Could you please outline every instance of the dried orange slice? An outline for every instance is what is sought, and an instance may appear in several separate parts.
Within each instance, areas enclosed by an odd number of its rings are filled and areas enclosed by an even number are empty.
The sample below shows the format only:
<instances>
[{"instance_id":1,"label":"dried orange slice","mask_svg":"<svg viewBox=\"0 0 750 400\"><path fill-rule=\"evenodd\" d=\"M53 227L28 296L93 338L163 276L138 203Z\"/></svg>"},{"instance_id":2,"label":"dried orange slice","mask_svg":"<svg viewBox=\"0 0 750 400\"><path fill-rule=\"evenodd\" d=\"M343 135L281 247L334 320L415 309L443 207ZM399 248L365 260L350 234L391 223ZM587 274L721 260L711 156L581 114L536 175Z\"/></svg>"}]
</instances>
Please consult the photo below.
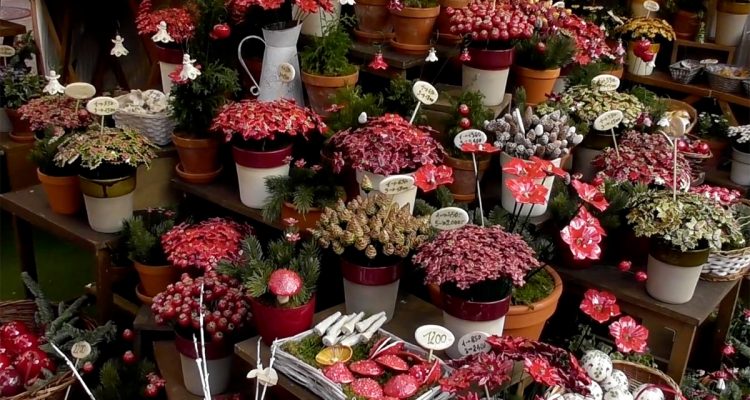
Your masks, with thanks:
<instances>
[{"instance_id":1,"label":"dried orange slice","mask_svg":"<svg viewBox=\"0 0 750 400\"><path fill-rule=\"evenodd\" d=\"M351 347L338 345L336 346L327 347L323 349L316 355L315 359L317 363L321 365L328 366L332 365L338 362L346 362L350 360L352 356L353 352Z\"/></svg>"}]
</instances>

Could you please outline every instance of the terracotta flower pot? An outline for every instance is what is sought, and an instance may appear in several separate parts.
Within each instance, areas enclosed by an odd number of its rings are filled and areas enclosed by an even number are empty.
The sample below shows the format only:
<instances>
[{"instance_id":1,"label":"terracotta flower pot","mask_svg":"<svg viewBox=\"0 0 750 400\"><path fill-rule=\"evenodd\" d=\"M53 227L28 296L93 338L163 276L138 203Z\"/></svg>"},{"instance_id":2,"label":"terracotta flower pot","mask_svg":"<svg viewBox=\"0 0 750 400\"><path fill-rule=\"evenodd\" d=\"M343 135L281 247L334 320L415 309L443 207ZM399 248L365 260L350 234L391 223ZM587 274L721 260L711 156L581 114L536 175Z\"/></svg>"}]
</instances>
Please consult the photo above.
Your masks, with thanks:
<instances>
[{"instance_id":1,"label":"terracotta flower pot","mask_svg":"<svg viewBox=\"0 0 750 400\"><path fill-rule=\"evenodd\" d=\"M439 1L441 8L440 13L437 19L436 23L438 34L437 38L439 42L447 44L453 44L461 42L461 36L450 33L450 20L451 16L446 12L449 7L455 10L468 6L470 0L441 0Z\"/></svg>"},{"instance_id":2,"label":"terracotta flower pot","mask_svg":"<svg viewBox=\"0 0 750 400\"><path fill-rule=\"evenodd\" d=\"M232 344L227 342L217 343L212 341L206 340L205 347L206 363L210 389L210 394L214 395L222 393L227 390L230 381L232 360ZM187 390L193 394L203 396L203 391L196 361L198 355L195 350L195 345L192 337L188 338L175 334L175 344L180 356L184 384Z\"/></svg>"},{"instance_id":3,"label":"terracotta flower pot","mask_svg":"<svg viewBox=\"0 0 750 400\"><path fill-rule=\"evenodd\" d=\"M697 14L695 13L683 10L678 10L674 17L673 28L678 38L681 39L691 40L695 37L700 25L700 21Z\"/></svg>"},{"instance_id":4,"label":"terracotta flower pot","mask_svg":"<svg viewBox=\"0 0 750 400\"><path fill-rule=\"evenodd\" d=\"M276 338L286 338L308 330L312 325L315 308L316 298L314 293L309 302L304 305L294 308L287 308L271 305L252 297L250 299L251 306L256 327L262 339L267 345L271 345Z\"/></svg>"},{"instance_id":5,"label":"terracotta flower pot","mask_svg":"<svg viewBox=\"0 0 750 400\"><path fill-rule=\"evenodd\" d=\"M12 129L9 135L10 135L11 140L18 142L32 142L35 140L34 133L31 129L29 122L22 119L17 109L5 109L12 126Z\"/></svg>"},{"instance_id":6,"label":"terracotta flower pot","mask_svg":"<svg viewBox=\"0 0 750 400\"><path fill-rule=\"evenodd\" d=\"M708 260L709 251L708 247L689 251L680 251L666 245L659 241L652 241L650 248L648 260L648 279L646 283L646 289L650 296L660 301L672 304L684 304L691 300L700 277L703 266Z\"/></svg>"},{"instance_id":7,"label":"terracotta flower pot","mask_svg":"<svg viewBox=\"0 0 750 400\"><path fill-rule=\"evenodd\" d=\"M714 157L710 158L705 161L705 166L706 170L715 169L729 159L729 153L730 155L729 147L730 149L729 142L725 139L710 138L706 139L701 139L707 143Z\"/></svg>"},{"instance_id":8,"label":"terracotta flower pot","mask_svg":"<svg viewBox=\"0 0 750 400\"><path fill-rule=\"evenodd\" d=\"M555 83L560 74L560 68L547 70L536 70L515 65L515 71L518 85L524 87L526 94L526 101L529 106L534 106L547 100L547 95L552 93Z\"/></svg>"},{"instance_id":9,"label":"terracotta flower pot","mask_svg":"<svg viewBox=\"0 0 750 400\"><path fill-rule=\"evenodd\" d=\"M354 34L358 41L367 43L371 43L376 41L381 42L388 40L393 36L393 27L391 23L389 10L387 8L388 0L362 0L355 3L354 9L357 20L357 26L354 30Z\"/></svg>"},{"instance_id":10,"label":"terracotta flower pot","mask_svg":"<svg viewBox=\"0 0 750 400\"><path fill-rule=\"evenodd\" d=\"M308 96L310 107L317 113L325 117L331 113L326 110L333 104L331 98L336 92L342 88L355 86L358 80L359 72L358 70L351 74L343 76L325 76L302 72L301 78L305 86Z\"/></svg>"},{"instance_id":11,"label":"terracotta flower pot","mask_svg":"<svg viewBox=\"0 0 750 400\"><path fill-rule=\"evenodd\" d=\"M470 202L474 200L476 196L476 185L474 171L473 161L464 159L455 158L451 156L446 156L444 164L450 166L453 170L453 183L446 185L453 195L456 201L461 202ZM485 171L489 168L491 159L490 157L479 158L477 167L480 183Z\"/></svg>"},{"instance_id":12,"label":"terracotta flower pot","mask_svg":"<svg viewBox=\"0 0 750 400\"><path fill-rule=\"evenodd\" d=\"M603 72L603 73L615 76L616 77L621 79L623 75L624 71L624 69L625 68L621 67L613 70Z\"/></svg>"},{"instance_id":13,"label":"terracotta flower pot","mask_svg":"<svg viewBox=\"0 0 750 400\"><path fill-rule=\"evenodd\" d=\"M203 138L193 137L184 133L176 133L171 136L177 150L180 161L180 169L187 174L180 176L182 179L192 183L205 183L190 180L190 175L207 175L218 173L221 167L218 161L219 140L215 138Z\"/></svg>"},{"instance_id":14,"label":"terracotta flower pot","mask_svg":"<svg viewBox=\"0 0 750 400\"><path fill-rule=\"evenodd\" d=\"M41 183L52 211L56 213L68 215L77 213L81 208L83 198L81 193L79 180L79 176L64 176L60 177L47 175L37 169L37 175Z\"/></svg>"},{"instance_id":15,"label":"terracotta flower pot","mask_svg":"<svg viewBox=\"0 0 750 400\"><path fill-rule=\"evenodd\" d=\"M343 277L346 308L347 313L364 312L369 315L384 311L388 320L393 317L398 290L403 268L401 260L391 265L369 267L350 260L342 256L340 260L341 269Z\"/></svg>"},{"instance_id":16,"label":"terracotta flower pot","mask_svg":"<svg viewBox=\"0 0 750 400\"><path fill-rule=\"evenodd\" d=\"M133 260L133 264L140 278L140 290L142 294L149 297L153 297L166 290L167 286L177 281L178 280L179 272L177 268L171 265L156 266L146 265Z\"/></svg>"},{"instance_id":17,"label":"terracotta flower pot","mask_svg":"<svg viewBox=\"0 0 750 400\"><path fill-rule=\"evenodd\" d=\"M323 209L314 207L309 210L306 214L301 214L292 203L284 201L281 211L281 219L293 218L297 220L298 222L297 226L301 233L306 233L307 229L314 228L322 215Z\"/></svg>"},{"instance_id":18,"label":"terracotta flower pot","mask_svg":"<svg viewBox=\"0 0 750 400\"><path fill-rule=\"evenodd\" d=\"M430 41L435 23L440 12L440 6L428 8L420 8L404 7L401 11L393 10L390 11L394 30L394 37L391 43L397 51L407 53L418 53L422 52L426 53L430 46Z\"/></svg>"},{"instance_id":19,"label":"terracotta flower pot","mask_svg":"<svg viewBox=\"0 0 750 400\"><path fill-rule=\"evenodd\" d=\"M265 180L270 177L288 175L290 166L289 161L286 159L292 155L292 145L290 144L280 149L271 151L260 151L240 148L233 145L232 152L236 167L241 202L248 207L259 209L263 207L270 195L265 185Z\"/></svg>"},{"instance_id":20,"label":"terracotta flower pot","mask_svg":"<svg viewBox=\"0 0 750 400\"><path fill-rule=\"evenodd\" d=\"M540 337L546 321L554 314L563 289L562 281L559 275L551 267L545 267L545 269L552 277L555 285L553 291L545 298L530 305L511 305L506 317L503 335L508 336L521 337L537 341Z\"/></svg>"}]
</instances>

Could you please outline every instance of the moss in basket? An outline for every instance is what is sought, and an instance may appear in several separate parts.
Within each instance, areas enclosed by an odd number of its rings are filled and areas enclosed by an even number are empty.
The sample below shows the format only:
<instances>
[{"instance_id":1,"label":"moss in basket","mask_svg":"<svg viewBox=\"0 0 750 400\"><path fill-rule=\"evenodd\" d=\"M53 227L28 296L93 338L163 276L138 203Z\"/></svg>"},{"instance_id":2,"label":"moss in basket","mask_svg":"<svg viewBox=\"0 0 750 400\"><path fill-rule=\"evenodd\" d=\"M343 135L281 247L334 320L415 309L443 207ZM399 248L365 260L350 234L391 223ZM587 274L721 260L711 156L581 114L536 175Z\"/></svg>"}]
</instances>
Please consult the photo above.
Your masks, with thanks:
<instances>
[{"instance_id":1,"label":"moss in basket","mask_svg":"<svg viewBox=\"0 0 750 400\"><path fill-rule=\"evenodd\" d=\"M402 4L406 7L415 8L430 8L435 7L439 4L437 0L404 0Z\"/></svg>"},{"instance_id":2,"label":"moss in basket","mask_svg":"<svg viewBox=\"0 0 750 400\"><path fill-rule=\"evenodd\" d=\"M327 25L324 34L320 37L315 37L311 44L306 45L300 53L301 67L304 72L317 75L330 76L344 76L352 74L358 69L348 61L347 54L352 45L352 40L347 31L347 27L354 26L354 18L350 16L342 16L334 23Z\"/></svg>"},{"instance_id":3,"label":"moss in basket","mask_svg":"<svg viewBox=\"0 0 750 400\"><path fill-rule=\"evenodd\" d=\"M322 342L322 338L314 334L312 334L298 341L290 341L282 345L282 349L307 364L316 368L320 368L320 366L316 361L316 355L326 347ZM350 361L355 361L367 359L372 346L382 336L378 335L374 335L370 342L358 344L352 347L353 353Z\"/></svg>"}]
</instances>

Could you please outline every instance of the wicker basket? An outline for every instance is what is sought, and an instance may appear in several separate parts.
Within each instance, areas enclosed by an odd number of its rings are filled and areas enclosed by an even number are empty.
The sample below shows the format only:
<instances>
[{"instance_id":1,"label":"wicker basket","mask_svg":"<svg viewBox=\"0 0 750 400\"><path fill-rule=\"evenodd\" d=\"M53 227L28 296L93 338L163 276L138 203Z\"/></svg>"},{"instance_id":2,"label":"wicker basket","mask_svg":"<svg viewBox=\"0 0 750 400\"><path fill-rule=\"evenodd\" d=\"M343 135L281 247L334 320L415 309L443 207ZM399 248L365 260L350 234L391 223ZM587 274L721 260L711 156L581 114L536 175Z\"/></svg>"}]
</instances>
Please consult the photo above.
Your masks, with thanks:
<instances>
[{"instance_id":1,"label":"wicker basket","mask_svg":"<svg viewBox=\"0 0 750 400\"><path fill-rule=\"evenodd\" d=\"M641 384L651 384L659 387L663 392L666 400L673 400L683 398L679 387L674 380L659 370L647 367L640 364L619 360L613 360L613 368L622 371L628 377L629 383L629 390L633 393Z\"/></svg>"},{"instance_id":2,"label":"wicker basket","mask_svg":"<svg viewBox=\"0 0 750 400\"><path fill-rule=\"evenodd\" d=\"M24 322L29 327L33 329L38 334L42 334L41 329L37 326L35 321L36 305L33 300L20 300L16 301L10 301L0 302L0 326L4 323L16 320ZM27 391L11 397L3 397L3 400L62 400L68 387L74 383L76 379L69 370L68 372L58 377L52 381L45 387L32 391ZM89 318L81 318L82 322L88 329L94 329L96 325Z\"/></svg>"},{"instance_id":3,"label":"wicker basket","mask_svg":"<svg viewBox=\"0 0 750 400\"><path fill-rule=\"evenodd\" d=\"M708 71L709 85L712 90L722 91L729 93L739 92L742 85L742 81L747 79L747 77L729 77L721 75L719 72L723 70L730 69L734 71L742 70L742 68L730 66L725 64L718 64L706 67L707 73Z\"/></svg>"},{"instance_id":4,"label":"wicker basket","mask_svg":"<svg viewBox=\"0 0 750 400\"><path fill-rule=\"evenodd\" d=\"M750 80L744 80L742 82L745 92L749 97L750 95Z\"/></svg>"},{"instance_id":5,"label":"wicker basket","mask_svg":"<svg viewBox=\"0 0 750 400\"><path fill-rule=\"evenodd\" d=\"M142 114L118 110L113 116L115 123L118 128L123 128L127 127L136 130L154 143L161 146L168 145L171 141L171 136L174 130L176 123L167 112L155 114ZM116 98L120 104L121 108L127 103L129 95L124 95Z\"/></svg>"},{"instance_id":6,"label":"wicker basket","mask_svg":"<svg viewBox=\"0 0 750 400\"><path fill-rule=\"evenodd\" d=\"M686 84L690 83L703 69L703 65L697 60L686 59L688 60L679 61L669 66L672 79L679 83Z\"/></svg>"}]
</instances>

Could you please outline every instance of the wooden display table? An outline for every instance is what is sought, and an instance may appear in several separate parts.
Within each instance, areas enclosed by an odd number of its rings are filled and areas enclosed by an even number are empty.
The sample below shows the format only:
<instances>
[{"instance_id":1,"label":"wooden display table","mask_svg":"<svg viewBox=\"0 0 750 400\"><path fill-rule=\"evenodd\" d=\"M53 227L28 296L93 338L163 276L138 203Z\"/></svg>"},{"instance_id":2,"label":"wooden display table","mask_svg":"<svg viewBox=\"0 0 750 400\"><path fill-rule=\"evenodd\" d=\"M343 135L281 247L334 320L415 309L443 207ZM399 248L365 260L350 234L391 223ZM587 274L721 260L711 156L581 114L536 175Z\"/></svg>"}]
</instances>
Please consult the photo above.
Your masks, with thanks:
<instances>
[{"instance_id":1,"label":"wooden display table","mask_svg":"<svg viewBox=\"0 0 750 400\"><path fill-rule=\"evenodd\" d=\"M401 76L406 77L407 71L424 65L427 52L423 54L408 54L400 53L388 45L383 45L380 51L382 52L383 58L389 68L385 70L374 70L368 67L362 67L362 71L382 76L389 77ZM366 66L370 63L375 55L379 50L377 45L358 42L354 42L350 50L351 57L362 63ZM435 47L440 61L438 63L445 62L444 57L453 57L459 54L459 47L436 44Z\"/></svg>"},{"instance_id":2,"label":"wooden display table","mask_svg":"<svg viewBox=\"0 0 750 400\"><path fill-rule=\"evenodd\" d=\"M157 341L153 343L154 352L154 356L161 375L165 380L165 391L168 400L203 400L203 396L197 396L187 391L184 385L182 373L181 360L173 341Z\"/></svg>"},{"instance_id":3,"label":"wooden display table","mask_svg":"<svg viewBox=\"0 0 750 400\"><path fill-rule=\"evenodd\" d=\"M673 44L673 48L670 61L672 64L678 61L679 50L682 48L686 53L688 49L695 49L708 50L712 52L720 52L726 54L726 60L723 60L728 64L733 64L736 48L736 46L726 46L717 44L713 42L707 41L703 43L699 43L693 40L676 39ZM690 58L688 55L684 57L679 57L679 60Z\"/></svg>"},{"instance_id":4,"label":"wooden display table","mask_svg":"<svg viewBox=\"0 0 750 400\"><path fill-rule=\"evenodd\" d=\"M739 291L741 280L730 282L712 282L700 281L696 289L693 299L688 303L676 305L661 302L649 296L645 289L644 284L636 282L630 274L623 274L617 268L609 266L597 266L587 269L556 269L561 276L566 286L566 291L575 290L582 292L590 288L609 291L615 295L623 312L643 320L644 325L662 327L674 333L667 370L667 374L679 383L683 377L697 329L714 311L718 307L717 329L714 335L712 349L703 353L718 367L722 347L725 341Z\"/></svg>"}]
</instances>

